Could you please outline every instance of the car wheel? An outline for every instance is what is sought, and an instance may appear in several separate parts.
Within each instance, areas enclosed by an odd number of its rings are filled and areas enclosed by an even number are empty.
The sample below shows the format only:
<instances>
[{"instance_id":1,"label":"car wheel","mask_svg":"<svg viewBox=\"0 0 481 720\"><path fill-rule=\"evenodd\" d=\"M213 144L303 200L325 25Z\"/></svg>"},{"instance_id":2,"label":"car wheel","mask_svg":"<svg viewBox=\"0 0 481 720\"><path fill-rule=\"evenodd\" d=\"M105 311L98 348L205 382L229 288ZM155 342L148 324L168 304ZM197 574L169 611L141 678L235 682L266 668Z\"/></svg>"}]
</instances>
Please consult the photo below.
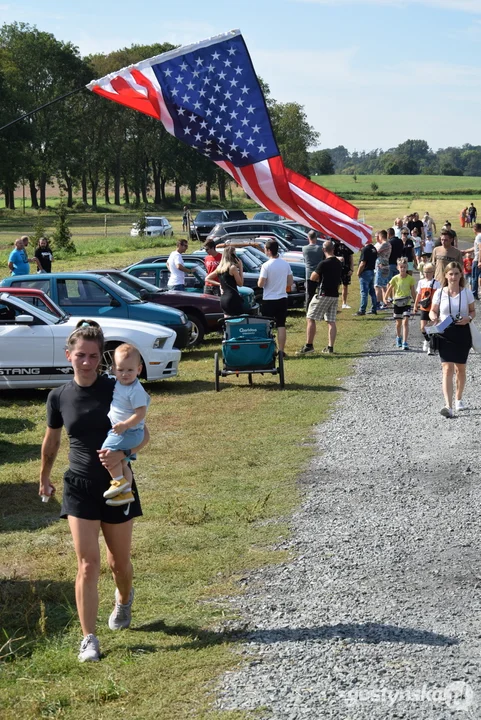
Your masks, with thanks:
<instances>
[{"instance_id":1,"label":"car wheel","mask_svg":"<svg viewBox=\"0 0 481 720\"><path fill-rule=\"evenodd\" d=\"M100 368L100 373L107 374L111 373L112 363L113 365L113 359L115 348L121 344L119 343L112 343L105 346L101 361Z\"/></svg>"},{"instance_id":2,"label":"car wheel","mask_svg":"<svg viewBox=\"0 0 481 720\"><path fill-rule=\"evenodd\" d=\"M205 335L205 328L204 324L202 320L197 314L193 313L186 313L189 320L192 324L192 329L191 340L188 345L189 349L202 343Z\"/></svg>"}]
</instances>

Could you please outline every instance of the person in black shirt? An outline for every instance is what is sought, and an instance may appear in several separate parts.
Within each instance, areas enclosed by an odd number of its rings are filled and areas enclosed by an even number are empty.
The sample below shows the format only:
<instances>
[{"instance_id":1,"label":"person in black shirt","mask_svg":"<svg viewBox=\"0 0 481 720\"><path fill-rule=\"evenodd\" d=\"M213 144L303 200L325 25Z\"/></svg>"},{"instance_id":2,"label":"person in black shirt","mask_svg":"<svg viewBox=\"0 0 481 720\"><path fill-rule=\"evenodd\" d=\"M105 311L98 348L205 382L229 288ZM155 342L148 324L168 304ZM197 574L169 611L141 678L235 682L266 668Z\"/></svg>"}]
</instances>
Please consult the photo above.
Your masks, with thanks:
<instances>
[{"instance_id":1,"label":"person in black shirt","mask_svg":"<svg viewBox=\"0 0 481 720\"><path fill-rule=\"evenodd\" d=\"M352 273L353 275L354 265L353 261L354 255L353 251L344 243L340 241L334 240L335 248L335 256L339 258L342 262L342 267L341 282L343 286L342 293L342 309L351 309L347 302L348 294L348 288L351 283Z\"/></svg>"},{"instance_id":2,"label":"person in black shirt","mask_svg":"<svg viewBox=\"0 0 481 720\"><path fill-rule=\"evenodd\" d=\"M78 563L76 586L77 609L84 636L78 657L81 662L100 660L99 644L95 632L98 607L98 583L100 567L99 533L101 529L107 546L107 557L116 585L114 610L109 619L109 627L113 630L129 627L133 595L130 553L133 517L143 515L134 482L132 488L136 498L127 508L107 506L102 495L109 486L110 476L107 470L144 446L148 440L148 430L143 443L127 451L99 450L111 426L108 415L116 381L106 376L98 376L98 370L103 352L103 333L96 322L80 320L76 329L67 340L67 358L72 364L74 372L73 380L50 392L47 401L47 428L42 445L39 495L48 497L56 491L51 482L51 472L60 446L62 427L66 429L70 444L69 469L65 472L61 516L68 519Z\"/></svg>"},{"instance_id":3,"label":"person in black shirt","mask_svg":"<svg viewBox=\"0 0 481 720\"><path fill-rule=\"evenodd\" d=\"M316 269L311 275L311 280L319 283L318 294L311 299L307 314L307 334L306 343L301 350L295 354L300 355L305 355L314 353L313 344L316 332L316 321L325 320L328 324L328 344L321 352L326 353L333 353L335 340L337 332L336 319L342 272L342 265L340 260L334 256L334 243L330 240L326 240L323 244L325 259L319 263Z\"/></svg>"},{"instance_id":4,"label":"person in black shirt","mask_svg":"<svg viewBox=\"0 0 481 720\"><path fill-rule=\"evenodd\" d=\"M413 229L416 228L419 230L419 236L424 240L424 223L420 220L418 212L414 212L410 218L407 224L408 229L412 232Z\"/></svg>"},{"instance_id":5,"label":"person in black shirt","mask_svg":"<svg viewBox=\"0 0 481 720\"><path fill-rule=\"evenodd\" d=\"M408 261L408 274L412 276L415 265L416 259L414 249L414 242L410 236L408 229L403 229L401 234L401 238L403 245L403 255Z\"/></svg>"},{"instance_id":6,"label":"person in black shirt","mask_svg":"<svg viewBox=\"0 0 481 720\"><path fill-rule=\"evenodd\" d=\"M37 247L35 251L35 257L37 258L39 265L39 272L51 273L51 267L53 259L53 253L49 245L47 238L43 237L39 239Z\"/></svg>"},{"instance_id":7,"label":"person in black shirt","mask_svg":"<svg viewBox=\"0 0 481 720\"><path fill-rule=\"evenodd\" d=\"M397 262L403 255L404 245L400 237L397 237L393 228L388 228L388 241L391 246L391 253L389 259L389 268L390 266L389 281L390 281L394 275L398 274Z\"/></svg>"},{"instance_id":8,"label":"person in black shirt","mask_svg":"<svg viewBox=\"0 0 481 720\"><path fill-rule=\"evenodd\" d=\"M374 287L374 274L377 257L377 251L371 240L362 248L360 256L360 262L357 273L360 281L361 304L359 310L356 314L362 316L366 314L368 295L371 297L372 307L370 313L377 314L377 299Z\"/></svg>"}]
</instances>

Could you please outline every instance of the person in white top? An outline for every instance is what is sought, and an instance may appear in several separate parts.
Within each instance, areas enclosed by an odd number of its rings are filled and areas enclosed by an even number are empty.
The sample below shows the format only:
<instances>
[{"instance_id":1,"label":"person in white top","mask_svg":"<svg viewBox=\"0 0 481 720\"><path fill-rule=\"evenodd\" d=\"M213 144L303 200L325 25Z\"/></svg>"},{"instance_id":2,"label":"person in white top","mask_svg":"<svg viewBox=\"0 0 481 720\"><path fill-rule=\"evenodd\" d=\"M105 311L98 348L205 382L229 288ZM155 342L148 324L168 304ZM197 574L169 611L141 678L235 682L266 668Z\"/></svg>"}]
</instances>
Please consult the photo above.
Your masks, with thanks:
<instances>
[{"instance_id":1,"label":"person in white top","mask_svg":"<svg viewBox=\"0 0 481 720\"><path fill-rule=\"evenodd\" d=\"M287 289L293 282L293 277L290 265L284 260L279 257L279 246L277 240L267 240L266 247L266 253L269 259L261 268L258 286L263 289L262 314L267 317L275 318L278 335L279 352L285 354L286 332L287 302Z\"/></svg>"},{"instance_id":2,"label":"person in white top","mask_svg":"<svg viewBox=\"0 0 481 720\"><path fill-rule=\"evenodd\" d=\"M457 262L450 262L445 269L443 287L435 291L429 316L436 325L447 319L451 318L452 322L442 333L436 336L436 340L442 365L443 377L443 392L445 404L440 413L445 417L450 418L454 415L452 406L453 392L453 377L456 372L456 396L455 407L456 411L466 410L467 408L462 399L466 378L466 365L469 352L472 346L471 331L469 326L475 315L474 297L471 291L464 287L464 278L462 266Z\"/></svg>"},{"instance_id":3,"label":"person in white top","mask_svg":"<svg viewBox=\"0 0 481 720\"><path fill-rule=\"evenodd\" d=\"M182 258L182 254L185 253L188 247L188 240L181 240L177 242L177 249L171 252L167 261L167 267L170 273L169 279L167 285L170 290L185 291L185 274L190 274L193 272L184 266Z\"/></svg>"}]
</instances>

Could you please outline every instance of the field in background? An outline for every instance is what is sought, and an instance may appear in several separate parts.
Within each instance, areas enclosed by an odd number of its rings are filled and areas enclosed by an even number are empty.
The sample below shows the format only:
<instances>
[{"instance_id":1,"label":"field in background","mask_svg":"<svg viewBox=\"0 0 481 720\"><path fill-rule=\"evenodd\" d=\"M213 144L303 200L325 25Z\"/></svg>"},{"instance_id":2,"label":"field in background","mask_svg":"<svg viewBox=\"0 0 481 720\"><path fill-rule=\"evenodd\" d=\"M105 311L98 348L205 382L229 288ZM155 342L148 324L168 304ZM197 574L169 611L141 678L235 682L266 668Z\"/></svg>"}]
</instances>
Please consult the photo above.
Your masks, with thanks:
<instances>
[{"instance_id":1,"label":"field in background","mask_svg":"<svg viewBox=\"0 0 481 720\"><path fill-rule=\"evenodd\" d=\"M312 176L312 180L341 195L373 194L371 184L375 182L378 186L377 194L384 192L394 196L399 193L410 194L441 194L445 195L454 194L461 195L465 192L471 203L471 194L481 196L481 177L418 175L357 175L355 180L353 175L326 175L322 176Z\"/></svg>"}]
</instances>

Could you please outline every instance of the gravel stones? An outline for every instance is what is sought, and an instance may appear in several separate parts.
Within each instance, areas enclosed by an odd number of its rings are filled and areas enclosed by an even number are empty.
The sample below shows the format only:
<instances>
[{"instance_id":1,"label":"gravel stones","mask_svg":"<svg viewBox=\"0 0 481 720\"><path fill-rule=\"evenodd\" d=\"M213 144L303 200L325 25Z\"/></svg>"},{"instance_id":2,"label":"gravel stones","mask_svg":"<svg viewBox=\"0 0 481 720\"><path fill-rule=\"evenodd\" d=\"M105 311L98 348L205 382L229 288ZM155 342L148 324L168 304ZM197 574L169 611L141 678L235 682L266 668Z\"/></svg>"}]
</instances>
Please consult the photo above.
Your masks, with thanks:
<instances>
[{"instance_id":1,"label":"gravel stones","mask_svg":"<svg viewBox=\"0 0 481 720\"><path fill-rule=\"evenodd\" d=\"M464 399L471 409L447 420L438 413L443 405L440 360L421 352L422 340L418 318L411 320L411 352L394 349L394 328L391 322L357 363L355 374L344 382L344 392L331 419L316 429L319 454L300 481L306 494L302 507L291 517L292 538L281 545L295 552L295 561L257 571L247 578L245 595L232 600L247 628L240 652L247 657L246 665L222 676L216 708L257 710L256 717L286 720L405 718L481 718L481 560L479 531L481 503L479 423L481 403L478 388L480 358L472 352L468 361L468 378Z\"/></svg>"}]
</instances>

